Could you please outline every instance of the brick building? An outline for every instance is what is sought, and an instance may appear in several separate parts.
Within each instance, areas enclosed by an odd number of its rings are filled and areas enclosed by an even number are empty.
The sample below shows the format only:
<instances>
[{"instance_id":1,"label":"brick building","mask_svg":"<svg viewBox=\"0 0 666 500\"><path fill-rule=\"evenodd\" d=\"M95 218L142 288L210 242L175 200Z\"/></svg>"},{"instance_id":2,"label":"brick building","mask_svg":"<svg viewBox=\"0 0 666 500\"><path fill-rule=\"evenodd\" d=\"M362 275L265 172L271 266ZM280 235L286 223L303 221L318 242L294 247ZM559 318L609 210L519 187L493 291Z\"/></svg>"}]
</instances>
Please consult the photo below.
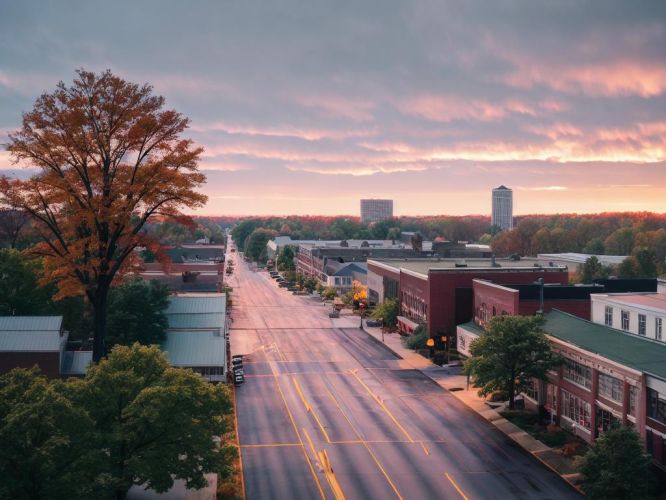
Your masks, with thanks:
<instances>
[{"instance_id":1,"label":"brick building","mask_svg":"<svg viewBox=\"0 0 666 500\"><path fill-rule=\"evenodd\" d=\"M666 344L649 340L585 320L557 310L547 313L544 329L553 349L565 359L563 365L549 373L547 381L533 381L532 386L524 396L525 406L544 412L563 427L590 443L616 423L633 427L643 438L646 448L658 466L664 468L666 464ZM457 351L468 357L470 343L484 333L482 326L483 318L475 317L474 321L457 326Z\"/></svg>"},{"instance_id":2,"label":"brick building","mask_svg":"<svg viewBox=\"0 0 666 500\"><path fill-rule=\"evenodd\" d=\"M375 298L378 303L387 298L397 298L400 302L399 326L402 333L411 333L419 323L426 323L431 337L442 335L455 336L456 325L471 320L473 315L473 280L480 279L507 284L527 284L534 283L541 278L548 284L568 284L568 274L566 266L540 266L533 260L525 259L517 261L506 259L368 259L368 292L370 299Z\"/></svg>"}]
</instances>

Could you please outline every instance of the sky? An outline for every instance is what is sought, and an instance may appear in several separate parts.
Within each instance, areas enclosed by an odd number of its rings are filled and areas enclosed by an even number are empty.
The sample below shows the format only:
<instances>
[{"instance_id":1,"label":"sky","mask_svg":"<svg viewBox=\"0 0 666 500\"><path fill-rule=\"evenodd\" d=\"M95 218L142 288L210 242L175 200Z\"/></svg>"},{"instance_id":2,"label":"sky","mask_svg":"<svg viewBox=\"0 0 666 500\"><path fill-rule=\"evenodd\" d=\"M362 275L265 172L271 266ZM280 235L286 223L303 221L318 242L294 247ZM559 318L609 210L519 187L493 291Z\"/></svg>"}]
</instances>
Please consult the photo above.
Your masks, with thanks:
<instances>
[{"instance_id":1,"label":"sky","mask_svg":"<svg viewBox=\"0 0 666 500\"><path fill-rule=\"evenodd\" d=\"M59 80L71 83L77 68L96 71L107 69L135 83L150 83L168 105L192 119L187 135L206 149L200 165L207 175L208 204L196 213L224 215L343 214L358 215L360 198L393 198L396 215L454 214L490 214L491 189L503 183L514 190L514 214L625 211L666 211L666 5L665 1L506 0L502 1L292 0L267 1L253 0L115 0L20 1L0 0L0 143L6 143L7 133L20 126L22 115L43 91L52 91ZM0 150L0 173L13 174L17 171L6 151Z\"/></svg>"}]
</instances>

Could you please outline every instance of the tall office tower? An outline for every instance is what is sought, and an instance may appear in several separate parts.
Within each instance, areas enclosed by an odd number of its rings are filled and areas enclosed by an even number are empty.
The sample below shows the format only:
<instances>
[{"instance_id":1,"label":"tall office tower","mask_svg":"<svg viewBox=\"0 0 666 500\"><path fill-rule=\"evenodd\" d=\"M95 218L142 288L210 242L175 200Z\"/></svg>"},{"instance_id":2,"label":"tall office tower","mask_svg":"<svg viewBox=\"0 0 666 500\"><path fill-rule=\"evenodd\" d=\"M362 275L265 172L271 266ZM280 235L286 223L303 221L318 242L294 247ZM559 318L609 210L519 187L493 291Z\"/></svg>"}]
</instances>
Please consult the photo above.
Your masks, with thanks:
<instances>
[{"instance_id":1,"label":"tall office tower","mask_svg":"<svg viewBox=\"0 0 666 500\"><path fill-rule=\"evenodd\" d=\"M498 227L503 230L513 228L513 195L512 190L502 185L492 190L492 225Z\"/></svg>"},{"instance_id":2,"label":"tall office tower","mask_svg":"<svg viewBox=\"0 0 666 500\"><path fill-rule=\"evenodd\" d=\"M393 200L385 199L363 199L360 201L361 221L363 223L368 223L388 219L393 217Z\"/></svg>"}]
</instances>

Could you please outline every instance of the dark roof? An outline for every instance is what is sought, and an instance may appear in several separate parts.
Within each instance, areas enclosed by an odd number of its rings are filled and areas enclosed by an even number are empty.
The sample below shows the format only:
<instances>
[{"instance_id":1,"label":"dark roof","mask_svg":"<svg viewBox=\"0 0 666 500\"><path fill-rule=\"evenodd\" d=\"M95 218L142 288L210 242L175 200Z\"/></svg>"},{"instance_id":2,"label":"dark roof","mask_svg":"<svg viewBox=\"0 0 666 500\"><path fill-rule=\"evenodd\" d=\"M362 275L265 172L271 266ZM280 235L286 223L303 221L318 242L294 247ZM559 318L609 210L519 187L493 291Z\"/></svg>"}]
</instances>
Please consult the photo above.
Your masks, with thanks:
<instances>
[{"instance_id":1,"label":"dark roof","mask_svg":"<svg viewBox=\"0 0 666 500\"><path fill-rule=\"evenodd\" d=\"M647 373L666 380L666 343L646 339L582 319L554 309L546 315L546 324L543 329L550 335L582 349L596 354L625 366Z\"/></svg>"}]
</instances>

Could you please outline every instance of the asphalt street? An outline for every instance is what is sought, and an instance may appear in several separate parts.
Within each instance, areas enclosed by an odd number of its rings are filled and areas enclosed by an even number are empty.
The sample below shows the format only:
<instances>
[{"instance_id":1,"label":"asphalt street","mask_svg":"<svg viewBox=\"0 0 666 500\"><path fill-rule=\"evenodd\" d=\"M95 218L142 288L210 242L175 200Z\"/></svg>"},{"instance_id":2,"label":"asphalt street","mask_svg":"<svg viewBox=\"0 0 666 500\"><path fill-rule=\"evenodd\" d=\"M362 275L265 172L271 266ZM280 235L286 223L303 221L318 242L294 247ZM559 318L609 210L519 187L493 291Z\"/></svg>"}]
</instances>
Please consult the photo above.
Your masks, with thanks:
<instances>
[{"instance_id":1,"label":"asphalt street","mask_svg":"<svg viewBox=\"0 0 666 500\"><path fill-rule=\"evenodd\" d=\"M245 491L248 499L436 499L579 498L569 485L466 406L418 371L407 369L395 355L348 320L329 320L327 308L313 298L297 296L277 286L266 271L253 271L235 252L227 255L234 261L235 271L228 283L233 289L231 338L233 354L245 354L245 383L236 390L239 434Z\"/></svg>"}]
</instances>

